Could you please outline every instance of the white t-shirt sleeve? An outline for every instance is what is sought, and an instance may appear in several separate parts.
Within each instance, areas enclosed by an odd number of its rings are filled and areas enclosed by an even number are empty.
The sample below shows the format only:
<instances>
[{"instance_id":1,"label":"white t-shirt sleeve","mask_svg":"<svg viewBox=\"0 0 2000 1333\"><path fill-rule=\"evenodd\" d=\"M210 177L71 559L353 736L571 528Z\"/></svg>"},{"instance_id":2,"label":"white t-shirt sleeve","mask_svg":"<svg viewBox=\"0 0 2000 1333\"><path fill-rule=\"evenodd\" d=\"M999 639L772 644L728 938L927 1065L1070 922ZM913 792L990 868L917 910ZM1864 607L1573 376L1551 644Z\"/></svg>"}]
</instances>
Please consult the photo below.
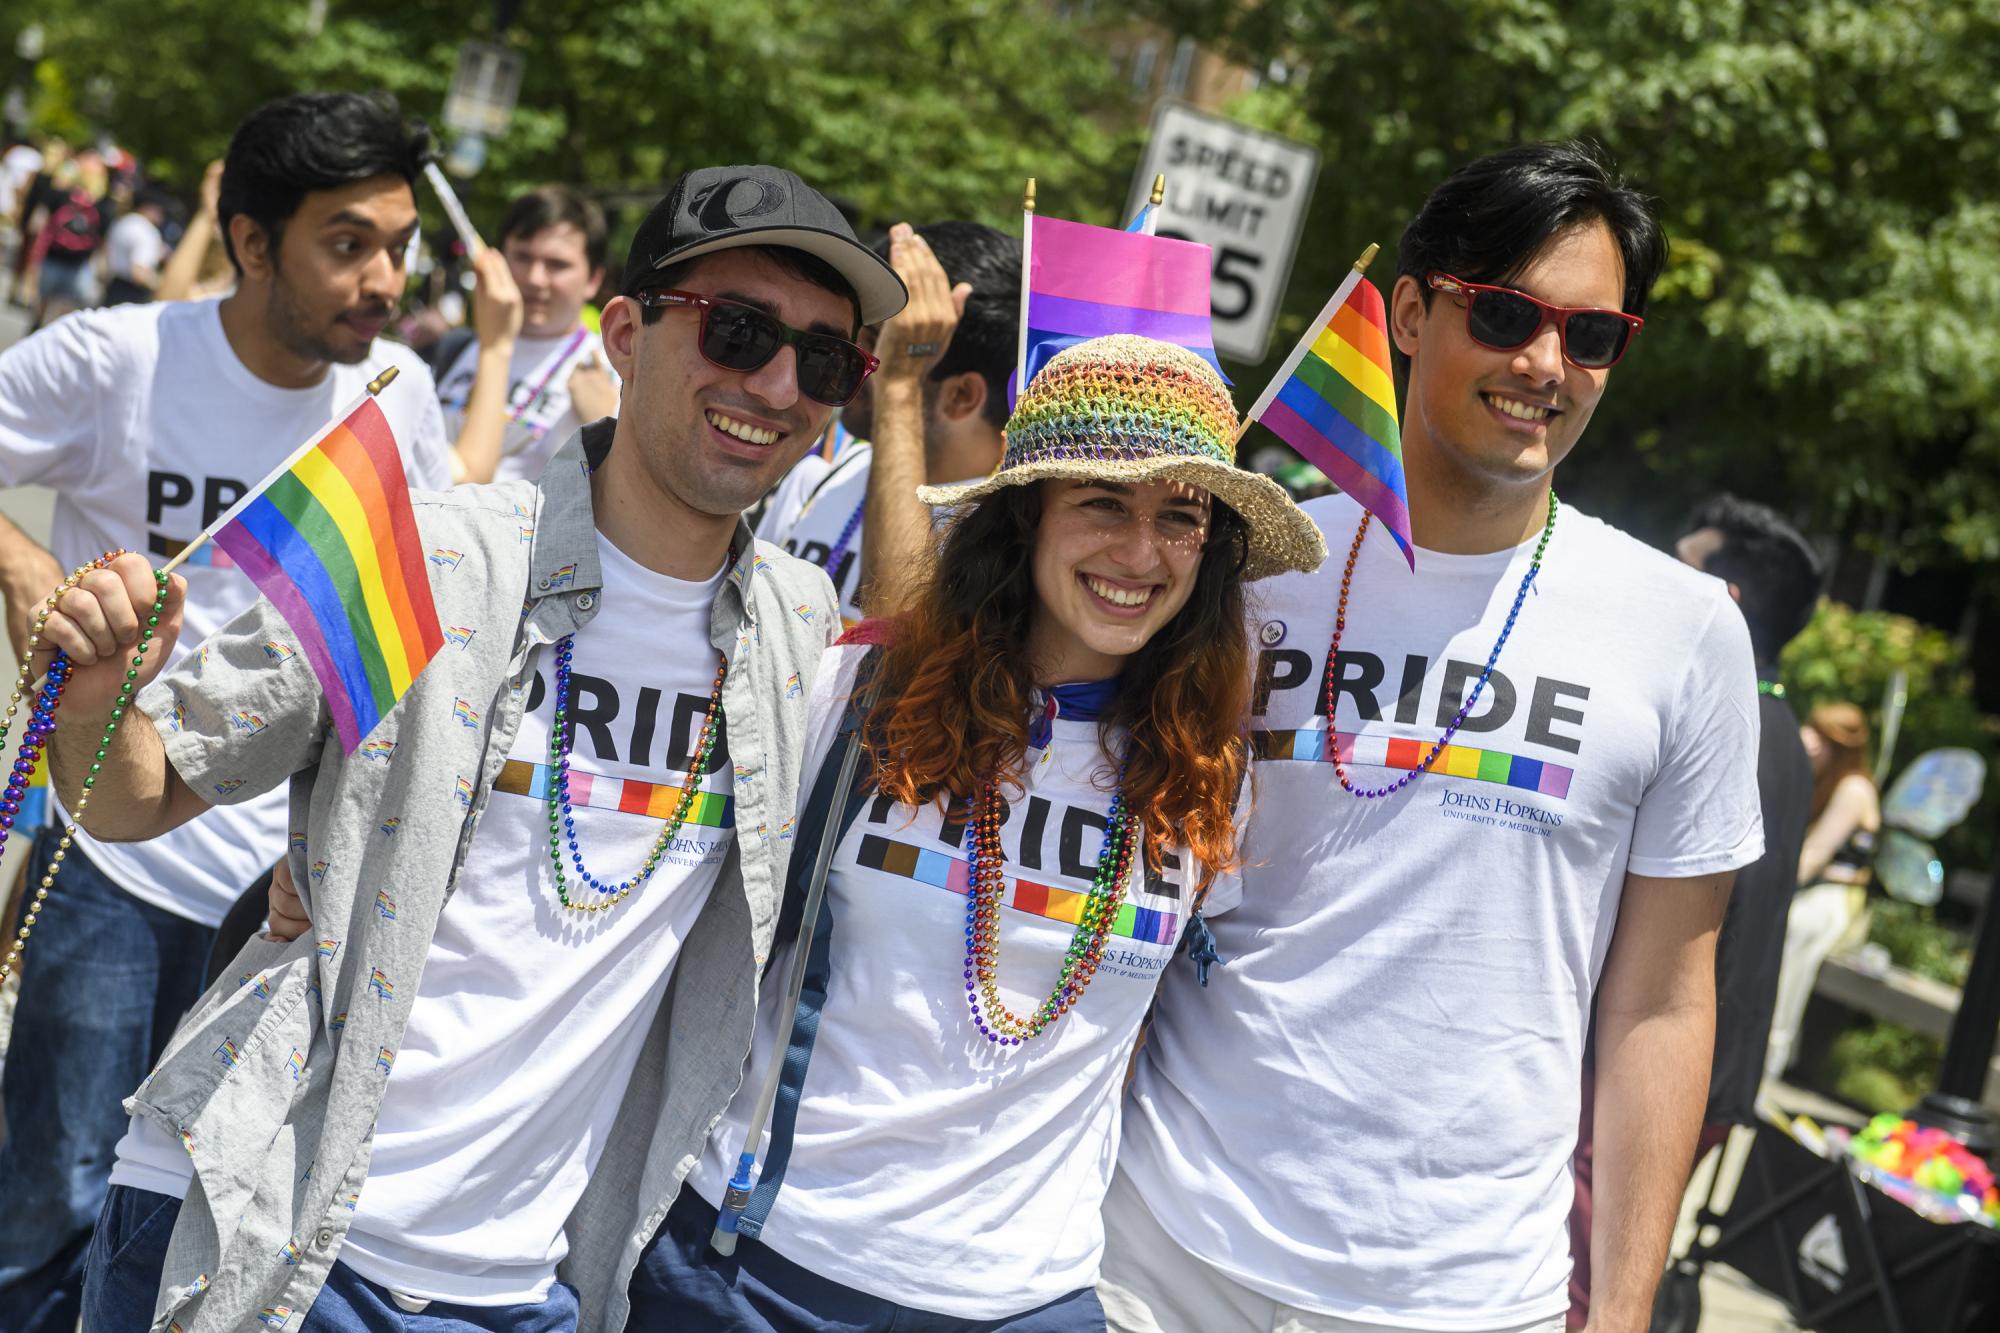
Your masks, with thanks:
<instances>
[{"instance_id":1,"label":"white t-shirt sleeve","mask_svg":"<svg viewBox=\"0 0 2000 1333\"><path fill-rule=\"evenodd\" d=\"M412 448L422 475L419 484L426 489L439 490L448 488L451 483L449 461L450 442L446 436L440 406L434 396L427 396L421 408L418 440Z\"/></svg>"},{"instance_id":2,"label":"white t-shirt sleeve","mask_svg":"<svg viewBox=\"0 0 2000 1333\"><path fill-rule=\"evenodd\" d=\"M66 318L0 352L0 486L39 484L60 490L78 488L100 473L102 432L99 428L99 410L112 395L103 392L110 350L96 320L86 313Z\"/></svg>"},{"instance_id":3,"label":"white t-shirt sleeve","mask_svg":"<svg viewBox=\"0 0 2000 1333\"><path fill-rule=\"evenodd\" d=\"M1662 764L1648 785L1636 812L1628 872L1655 877L1686 878L1736 869L1755 861L1764 851L1757 781L1759 726L1754 664L1747 628L1741 614L1718 587L1709 620L1696 638L1668 719Z\"/></svg>"},{"instance_id":4,"label":"white t-shirt sleeve","mask_svg":"<svg viewBox=\"0 0 2000 1333\"><path fill-rule=\"evenodd\" d=\"M861 665L869 651L869 645L838 645L826 649L813 685L809 702L803 777L798 794L798 808L802 813L812 794L811 790L830 751L846 707L856 683Z\"/></svg>"},{"instance_id":5,"label":"white t-shirt sleeve","mask_svg":"<svg viewBox=\"0 0 2000 1333\"><path fill-rule=\"evenodd\" d=\"M413 490L450 490L452 486L452 440L444 432L444 408L438 405L438 387L430 375L430 369L415 352L397 343L391 358L406 377L419 381L405 388L398 383L393 392L410 394L410 401L399 431L405 475Z\"/></svg>"}]
</instances>

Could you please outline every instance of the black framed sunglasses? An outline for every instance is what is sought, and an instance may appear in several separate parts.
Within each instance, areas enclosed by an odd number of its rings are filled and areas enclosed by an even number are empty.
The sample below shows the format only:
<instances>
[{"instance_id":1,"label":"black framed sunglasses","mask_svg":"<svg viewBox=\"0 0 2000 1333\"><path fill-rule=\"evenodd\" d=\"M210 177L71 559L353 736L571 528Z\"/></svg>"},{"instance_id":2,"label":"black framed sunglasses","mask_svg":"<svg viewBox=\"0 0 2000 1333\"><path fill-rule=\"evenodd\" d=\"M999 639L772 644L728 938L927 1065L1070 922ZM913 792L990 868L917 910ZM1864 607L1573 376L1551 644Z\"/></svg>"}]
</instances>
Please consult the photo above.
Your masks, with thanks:
<instances>
[{"instance_id":1,"label":"black framed sunglasses","mask_svg":"<svg viewBox=\"0 0 2000 1333\"><path fill-rule=\"evenodd\" d=\"M1478 343L1494 350L1512 351L1532 341L1552 319L1556 323L1564 359L1583 369L1607 369L1619 362L1644 322L1642 318L1610 309L1553 306L1515 289L1469 282L1435 270L1425 277L1430 288L1458 298L1466 311L1468 333Z\"/></svg>"},{"instance_id":2,"label":"black framed sunglasses","mask_svg":"<svg viewBox=\"0 0 2000 1333\"><path fill-rule=\"evenodd\" d=\"M722 369L748 373L767 365L786 344L796 348L798 386L805 395L827 406L843 406L851 400L864 380L880 366L877 358L854 342L834 335L796 330L760 309L732 301L679 290L652 289L639 292L632 298L647 309L691 306L701 314L697 348L704 359Z\"/></svg>"}]
</instances>

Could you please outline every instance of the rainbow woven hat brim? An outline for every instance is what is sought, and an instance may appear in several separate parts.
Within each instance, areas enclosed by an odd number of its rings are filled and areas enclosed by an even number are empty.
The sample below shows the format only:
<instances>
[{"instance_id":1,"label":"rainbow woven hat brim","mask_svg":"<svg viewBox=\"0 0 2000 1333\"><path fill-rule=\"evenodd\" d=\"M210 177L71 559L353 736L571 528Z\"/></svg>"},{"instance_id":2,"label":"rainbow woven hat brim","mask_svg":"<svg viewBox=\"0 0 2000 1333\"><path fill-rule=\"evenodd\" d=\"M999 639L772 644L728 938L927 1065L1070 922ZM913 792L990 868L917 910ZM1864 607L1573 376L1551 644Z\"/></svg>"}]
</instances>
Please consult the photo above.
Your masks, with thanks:
<instances>
[{"instance_id":1,"label":"rainbow woven hat brim","mask_svg":"<svg viewBox=\"0 0 2000 1333\"><path fill-rule=\"evenodd\" d=\"M1184 347L1123 333L1092 339L1063 350L1044 365L1021 395L1005 429L1003 458L996 472L978 482L918 488L918 498L934 506L969 506L1004 488L1056 478L1129 482L1177 480L1202 488L1237 512L1250 529L1244 579L1316 570L1328 555L1322 534L1276 481L1236 466L1234 452L1238 416L1225 384L1209 364Z\"/></svg>"}]
</instances>

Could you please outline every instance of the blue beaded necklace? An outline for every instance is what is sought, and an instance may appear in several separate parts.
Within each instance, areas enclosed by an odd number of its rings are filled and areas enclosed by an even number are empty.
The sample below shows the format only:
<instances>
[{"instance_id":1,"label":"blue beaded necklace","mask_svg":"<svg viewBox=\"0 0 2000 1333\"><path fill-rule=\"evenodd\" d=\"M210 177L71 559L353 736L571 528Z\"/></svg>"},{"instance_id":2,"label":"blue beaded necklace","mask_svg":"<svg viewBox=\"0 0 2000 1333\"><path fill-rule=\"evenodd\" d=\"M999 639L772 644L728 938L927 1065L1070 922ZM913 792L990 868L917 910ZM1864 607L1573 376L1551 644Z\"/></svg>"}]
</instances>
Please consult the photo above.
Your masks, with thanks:
<instances>
[{"instance_id":1,"label":"blue beaded necklace","mask_svg":"<svg viewBox=\"0 0 2000 1333\"><path fill-rule=\"evenodd\" d=\"M1344 790L1359 798L1376 799L1389 797L1429 771L1470 714L1493 672L1539 570L1554 527L1559 505L1555 492L1550 490L1546 522L1529 566L1518 589L1502 629L1477 680L1443 733L1430 747L1419 765L1383 788L1356 787L1340 760L1335 734L1339 653L1353 575L1365 535L1373 515L1364 511L1347 558L1326 669L1325 694L1327 725L1327 752L1332 756L1337 779Z\"/></svg>"},{"instance_id":2,"label":"blue beaded necklace","mask_svg":"<svg viewBox=\"0 0 2000 1333\"><path fill-rule=\"evenodd\" d=\"M865 494L846 522L836 540L830 549L825 568L829 578L838 578L841 563L863 519L866 501Z\"/></svg>"}]
</instances>

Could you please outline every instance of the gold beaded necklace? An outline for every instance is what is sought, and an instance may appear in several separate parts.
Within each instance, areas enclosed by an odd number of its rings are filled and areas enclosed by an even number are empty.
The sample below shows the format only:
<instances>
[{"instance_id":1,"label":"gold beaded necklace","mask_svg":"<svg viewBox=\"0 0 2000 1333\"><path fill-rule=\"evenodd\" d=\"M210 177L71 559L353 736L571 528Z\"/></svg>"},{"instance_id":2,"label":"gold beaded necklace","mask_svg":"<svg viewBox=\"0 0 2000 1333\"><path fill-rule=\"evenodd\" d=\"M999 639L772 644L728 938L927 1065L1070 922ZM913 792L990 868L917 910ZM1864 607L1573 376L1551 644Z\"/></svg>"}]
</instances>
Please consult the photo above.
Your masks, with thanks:
<instances>
[{"instance_id":1,"label":"gold beaded necklace","mask_svg":"<svg viewBox=\"0 0 2000 1333\"><path fill-rule=\"evenodd\" d=\"M43 633L61 598L90 573L103 569L127 551L112 550L73 571L39 608L20 666L15 687L0 721L0 746L4 746L25 697L32 693L36 698L16 752L17 757L6 788L7 826L0 826L0 847L4 845L29 774L53 728L56 708L74 666L65 652L58 651L39 690L31 687L34 653L40 647ZM68 824L30 902L25 909L14 941L0 960L0 985L4 985L16 968L74 838L112 740L135 692L137 677L160 620L169 582L166 572L155 572L155 598L94 756L71 811L73 822Z\"/></svg>"}]
</instances>

